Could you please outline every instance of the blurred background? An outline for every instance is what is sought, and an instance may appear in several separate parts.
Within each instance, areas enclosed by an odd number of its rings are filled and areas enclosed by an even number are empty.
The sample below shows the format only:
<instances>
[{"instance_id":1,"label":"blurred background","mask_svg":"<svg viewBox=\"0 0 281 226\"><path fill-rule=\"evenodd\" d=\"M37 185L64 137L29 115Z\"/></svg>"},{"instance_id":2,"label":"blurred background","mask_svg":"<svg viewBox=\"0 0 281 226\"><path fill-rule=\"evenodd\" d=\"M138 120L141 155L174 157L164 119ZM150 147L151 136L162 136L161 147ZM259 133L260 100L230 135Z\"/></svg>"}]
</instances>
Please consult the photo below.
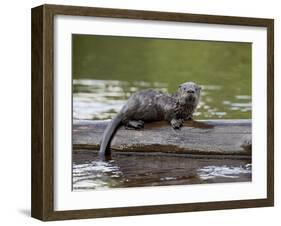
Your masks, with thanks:
<instances>
[{"instance_id":1,"label":"blurred background","mask_svg":"<svg viewBox=\"0 0 281 226\"><path fill-rule=\"evenodd\" d=\"M73 34L72 40L73 56L73 119L90 119L99 120L112 118L121 108L131 94L141 89L152 88L175 93L179 84L188 81L194 81L202 86L202 96L199 107L195 115L194 119L242 119L251 118L251 43L218 42L210 41L179 40L165 39L107 36Z\"/></svg>"}]
</instances>

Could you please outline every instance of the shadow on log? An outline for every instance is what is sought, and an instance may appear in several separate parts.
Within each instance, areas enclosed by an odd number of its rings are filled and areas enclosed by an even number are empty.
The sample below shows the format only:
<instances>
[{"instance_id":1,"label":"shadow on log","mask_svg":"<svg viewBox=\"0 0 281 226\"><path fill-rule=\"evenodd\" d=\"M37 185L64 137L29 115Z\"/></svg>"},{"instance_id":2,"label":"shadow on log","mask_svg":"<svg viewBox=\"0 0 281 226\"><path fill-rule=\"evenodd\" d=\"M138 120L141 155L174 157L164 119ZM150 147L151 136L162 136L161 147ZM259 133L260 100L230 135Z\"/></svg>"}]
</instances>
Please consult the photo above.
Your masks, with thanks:
<instances>
[{"instance_id":1,"label":"shadow on log","mask_svg":"<svg viewBox=\"0 0 281 226\"><path fill-rule=\"evenodd\" d=\"M239 157L237 156L251 157L251 120L202 120L198 121L189 121L185 122L183 127L179 130L173 130L167 122L160 122L146 123L143 129L139 130L128 130L121 126L119 128L111 142L110 148L114 151L127 153L131 152L154 153L164 153L183 154L211 156L226 156ZM101 137L109 121L100 121L84 120L82 121L74 121L73 126L73 149L78 152L88 149L98 152L100 143Z\"/></svg>"}]
</instances>

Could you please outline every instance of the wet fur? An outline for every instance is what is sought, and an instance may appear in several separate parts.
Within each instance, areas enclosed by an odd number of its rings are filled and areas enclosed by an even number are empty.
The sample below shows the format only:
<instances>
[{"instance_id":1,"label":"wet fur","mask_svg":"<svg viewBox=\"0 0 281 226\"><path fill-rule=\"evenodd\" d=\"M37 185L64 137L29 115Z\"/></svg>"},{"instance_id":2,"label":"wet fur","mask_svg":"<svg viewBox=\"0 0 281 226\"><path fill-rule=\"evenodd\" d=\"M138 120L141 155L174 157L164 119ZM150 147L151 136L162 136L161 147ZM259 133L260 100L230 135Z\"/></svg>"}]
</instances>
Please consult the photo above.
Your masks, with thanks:
<instances>
[{"instance_id":1,"label":"wet fur","mask_svg":"<svg viewBox=\"0 0 281 226\"><path fill-rule=\"evenodd\" d=\"M192 116L199 102L201 88L196 84L192 82L188 82L180 85L176 94L172 95L167 94L160 91L153 90L151 89L139 91L133 94L128 100L121 110L112 120L107 127L103 135L99 153L102 156L108 156L111 154L108 146L118 126L123 125L127 128L139 129L143 127L144 122L161 121L168 121L174 129L179 129L185 120L192 119Z\"/></svg>"}]
</instances>

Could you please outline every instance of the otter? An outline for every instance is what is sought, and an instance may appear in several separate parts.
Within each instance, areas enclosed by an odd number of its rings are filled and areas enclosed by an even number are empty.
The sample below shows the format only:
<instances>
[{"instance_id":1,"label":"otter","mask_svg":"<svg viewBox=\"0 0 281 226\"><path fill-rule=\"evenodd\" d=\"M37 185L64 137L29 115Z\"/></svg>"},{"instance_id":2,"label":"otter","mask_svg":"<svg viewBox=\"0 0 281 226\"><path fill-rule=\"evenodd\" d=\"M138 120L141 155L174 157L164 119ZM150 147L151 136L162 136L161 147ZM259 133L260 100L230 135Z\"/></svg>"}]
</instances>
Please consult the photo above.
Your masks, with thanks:
<instances>
[{"instance_id":1,"label":"otter","mask_svg":"<svg viewBox=\"0 0 281 226\"><path fill-rule=\"evenodd\" d=\"M201 87L193 82L187 82L180 85L176 93L171 95L163 92L150 89L138 91L131 96L121 110L111 121L108 125L103 134L100 147L99 154L102 157L111 155L111 151L108 147L111 140L115 132L120 125L124 125L128 129L140 129L144 127L144 122L162 121L164 120L169 122L173 129L179 129L182 127L184 120L191 120L199 101L201 91Z\"/></svg>"}]
</instances>

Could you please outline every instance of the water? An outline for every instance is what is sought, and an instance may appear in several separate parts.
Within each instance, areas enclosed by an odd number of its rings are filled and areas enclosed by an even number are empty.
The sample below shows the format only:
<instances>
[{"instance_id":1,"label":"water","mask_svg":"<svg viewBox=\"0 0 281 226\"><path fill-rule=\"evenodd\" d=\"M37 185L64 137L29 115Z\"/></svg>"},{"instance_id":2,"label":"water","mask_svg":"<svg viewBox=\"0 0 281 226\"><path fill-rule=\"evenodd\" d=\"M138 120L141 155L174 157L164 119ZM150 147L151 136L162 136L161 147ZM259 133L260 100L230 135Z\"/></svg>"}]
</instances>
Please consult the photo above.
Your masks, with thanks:
<instances>
[{"instance_id":1,"label":"water","mask_svg":"<svg viewBox=\"0 0 281 226\"><path fill-rule=\"evenodd\" d=\"M100 161L97 155L83 150L83 154L74 154L73 167L73 190L76 191L131 187L158 186L177 185L196 184L238 182L242 182L251 181L251 167L250 160L244 159L218 159L192 158L189 156L155 156L134 154L130 155L120 154L114 154L112 160L106 162Z\"/></svg>"},{"instance_id":2,"label":"water","mask_svg":"<svg viewBox=\"0 0 281 226\"><path fill-rule=\"evenodd\" d=\"M246 119L251 118L251 99L252 47L250 43L181 40L107 36L91 35L78 35L73 35L73 56L72 60L73 66L72 70L73 82L73 118L78 119L109 119L118 111L130 95L140 89L153 88L169 92L175 92L179 84L189 81L193 81L202 86L202 97L197 111L195 115L197 119Z\"/></svg>"},{"instance_id":3,"label":"water","mask_svg":"<svg viewBox=\"0 0 281 226\"><path fill-rule=\"evenodd\" d=\"M139 90L151 88L161 90L165 92L169 92L167 83L161 82L154 82L154 83L142 81L137 81L131 82L127 81L107 80L83 79L73 79L73 119L78 120L90 120L88 119L98 120L111 119L122 107L130 96L135 92ZM251 114L251 96L243 94L243 92L236 92L234 93L226 99L221 93L226 93L228 92L225 87L217 85L202 85L202 90L201 99L197 110L193 116L197 119L234 119L249 118Z\"/></svg>"},{"instance_id":4,"label":"water","mask_svg":"<svg viewBox=\"0 0 281 226\"><path fill-rule=\"evenodd\" d=\"M162 39L87 35L74 34L72 38L73 115L74 120L100 120L111 119L121 108L132 93L142 89L152 88L171 93L176 91L179 84L189 81L193 81L202 86L202 96L197 110L194 115L194 119L250 119L252 111L251 88L252 58L252 48L251 43L225 42ZM251 159L244 160L191 158L184 156L171 156L115 155L112 161L106 162L100 162L96 155L90 154L85 150L81 152L73 151L73 189L77 191L81 190L104 189L116 187L135 187L164 185L251 181Z\"/></svg>"}]
</instances>

